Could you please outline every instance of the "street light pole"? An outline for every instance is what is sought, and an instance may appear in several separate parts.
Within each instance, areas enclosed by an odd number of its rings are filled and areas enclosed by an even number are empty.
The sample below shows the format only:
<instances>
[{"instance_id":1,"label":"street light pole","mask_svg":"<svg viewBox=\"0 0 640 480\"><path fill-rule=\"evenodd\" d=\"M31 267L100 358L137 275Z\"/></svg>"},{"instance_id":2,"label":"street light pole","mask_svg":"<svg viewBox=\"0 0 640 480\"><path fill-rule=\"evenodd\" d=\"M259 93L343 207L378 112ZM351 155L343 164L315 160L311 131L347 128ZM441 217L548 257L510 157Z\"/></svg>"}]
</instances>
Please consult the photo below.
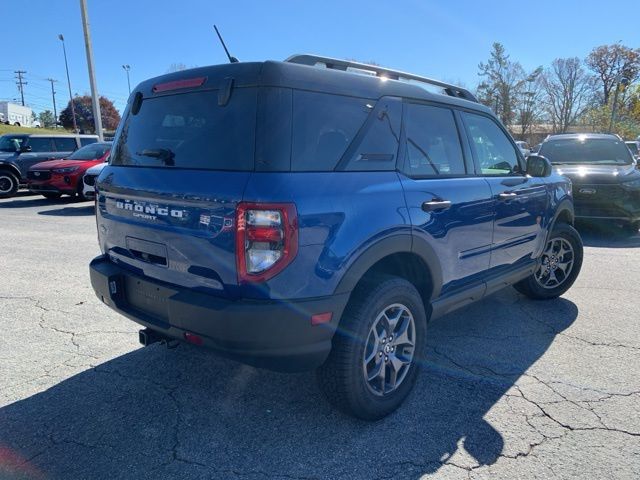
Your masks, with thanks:
<instances>
[{"instance_id":1,"label":"street light pole","mask_svg":"<svg viewBox=\"0 0 640 480\"><path fill-rule=\"evenodd\" d=\"M63 35L59 33L58 37L62 43L64 56L66 72L67 79L70 98L70 102L72 115L73 127L75 133L79 132L78 131L76 120L75 110L74 105L69 73L67 58L65 44Z\"/></svg>"},{"instance_id":2,"label":"street light pole","mask_svg":"<svg viewBox=\"0 0 640 480\"><path fill-rule=\"evenodd\" d=\"M94 118L95 132L98 136L99 140L103 141L103 135L101 113L94 66L92 49L86 0L80 0L82 18L86 51L92 99L93 114Z\"/></svg>"},{"instance_id":3,"label":"street light pole","mask_svg":"<svg viewBox=\"0 0 640 480\"><path fill-rule=\"evenodd\" d=\"M130 83L130 76L129 78L130 65L126 64L127 65L122 65L122 68L125 70L127 78L128 88L129 96L131 92Z\"/></svg>"}]
</instances>

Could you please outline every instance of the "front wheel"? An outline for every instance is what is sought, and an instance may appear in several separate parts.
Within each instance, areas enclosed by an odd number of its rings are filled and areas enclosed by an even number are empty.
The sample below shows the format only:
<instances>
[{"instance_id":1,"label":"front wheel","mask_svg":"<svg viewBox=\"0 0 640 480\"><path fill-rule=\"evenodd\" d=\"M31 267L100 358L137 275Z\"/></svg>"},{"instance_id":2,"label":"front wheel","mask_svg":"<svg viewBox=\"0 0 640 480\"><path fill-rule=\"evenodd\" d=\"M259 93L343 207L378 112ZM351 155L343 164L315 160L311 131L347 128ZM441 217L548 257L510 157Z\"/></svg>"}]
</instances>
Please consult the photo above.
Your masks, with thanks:
<instances>
[{"instance_id":1,"label":"front wheel","mask_svg":"<svg viewBox=\"0 0 640 480\"><path fill-rule=\"evenodd\" d=\"M8 198L14 196L18 190L19 186L19 181L17 177L12 173L8 171L4 170L0 170L0 198Z\"/></svg>"},{"instance_id":2,"label":"front wheel","mask_svg":"<svg viewBox=\"0 0 640 480\"><path fill-rule=\"evenodd\" d=\"M574 283L580 271L583 258L583 245L579 233L570 225L564 223L555 226L540 258L538 266L532 275L514 285L516 290L533 299L551 299L556 298L565 293Z\"/></svg>"},{"instance_id":3,"label":"front wheel","mask_svg":"<svg viewBox=\"0 0 640 480\"><path fill-rule=\"evenodd\" d=\"M327 360L317 371L319 384L329 402L350 415L367 420L377 420L389 414L398 408L412 389L416 381L419 363L422 359L426 338L426 316L422 299L413 285L402 278L385 276L358 288L347 307L334 338L331 352Z\"/></svg>"}]
</instances>

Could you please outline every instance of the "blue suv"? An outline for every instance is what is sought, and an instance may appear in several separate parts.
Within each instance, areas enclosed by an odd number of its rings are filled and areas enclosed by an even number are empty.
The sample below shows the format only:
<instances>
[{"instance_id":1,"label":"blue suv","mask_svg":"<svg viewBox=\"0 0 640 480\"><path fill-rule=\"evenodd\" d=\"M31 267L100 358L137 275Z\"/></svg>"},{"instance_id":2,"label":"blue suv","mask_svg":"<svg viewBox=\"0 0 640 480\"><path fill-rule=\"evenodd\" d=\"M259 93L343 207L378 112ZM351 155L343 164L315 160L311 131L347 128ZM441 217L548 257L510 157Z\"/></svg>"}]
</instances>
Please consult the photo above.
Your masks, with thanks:
<instances>
[{"instance_id":1,"label":"blue suv","mask_svg":"<svg viewBox=\"0 0 640 480\"><path fill-rule=\"evenodd\" d=\"M553 173L548 160L533 154L526 160L501 123L464 88L380 67L302 54L281 62L235 63L176 72L140 83L132 94L115 137L110 162L97 179L97 227L102 255L90 262L91 283L101 301L146 328L140 331L141 343L184 341L207 347L249 364L285 371L316 369L319 382L328 399L340 409L363 419L379 419L397 408L413 387L424 356L427 322L512 284L531 299L554 298L564 293L576 279L582 263L582 240L572 226L574 215L570 180Z\"/></svg>"}]
</instances>

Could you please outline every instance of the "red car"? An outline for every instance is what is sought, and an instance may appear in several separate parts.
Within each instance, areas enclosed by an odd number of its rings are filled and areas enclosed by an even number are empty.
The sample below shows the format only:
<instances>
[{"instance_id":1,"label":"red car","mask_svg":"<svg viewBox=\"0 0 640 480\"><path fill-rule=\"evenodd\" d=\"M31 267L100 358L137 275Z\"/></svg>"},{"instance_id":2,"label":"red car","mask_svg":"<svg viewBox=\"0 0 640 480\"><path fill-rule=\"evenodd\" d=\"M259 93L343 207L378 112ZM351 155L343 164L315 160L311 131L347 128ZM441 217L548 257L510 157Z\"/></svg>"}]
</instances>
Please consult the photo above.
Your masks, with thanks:
<instances>
[{"instance_id":1,"label":"red car","mask_svg":"<svg viewBox=\"0 0 640 480\"><path fill-rule=\"evenodd\" d=\"M55 199L64 194L73 196L77 195L79 199L84 200L82 178L87 169L106 160L111 148L111 142L97 142L85 146L77 150L66 159L51 160L35 164L29 170L27 174L27 188L34 193L39 193L50 199Z\"/></svg>"}]
</instances>

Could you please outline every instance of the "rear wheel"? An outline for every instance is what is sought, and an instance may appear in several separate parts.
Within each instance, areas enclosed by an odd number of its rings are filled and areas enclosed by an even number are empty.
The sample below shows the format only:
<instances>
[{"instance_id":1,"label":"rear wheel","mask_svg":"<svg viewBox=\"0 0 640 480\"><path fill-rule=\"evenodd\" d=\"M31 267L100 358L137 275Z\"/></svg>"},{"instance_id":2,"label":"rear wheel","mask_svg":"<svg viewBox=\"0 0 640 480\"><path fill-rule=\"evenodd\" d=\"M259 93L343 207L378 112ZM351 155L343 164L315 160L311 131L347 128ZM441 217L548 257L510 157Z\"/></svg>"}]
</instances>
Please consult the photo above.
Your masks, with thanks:
<instances>
[{"instance_id":1,"label":"rear wheel","mask_svg":"<svg viewBox=\"0 0 640 480\"><path fill-rule=\"evenodd\" d=\"M385 276L358 289L347 307L333 341L332 350L326 362L317 370L319 384L330 403L349 414L367 420L377 420L391 413L399 407L414 386L426 339L426 316L421 297L413 285L402 278Z\"/></svg>"},{"instance_id":2,"label":"rear wheel","mask_svg":"<svg viewBox=\"0 0 640 480\"><path fill-rule=\"evenodd\" d=\"M9 171L5 170L0 170L0 198L7 198L11 197L15 195L19 187L19 181L15 174Z\"/></svg>"},{"instance_id":3,"label":"rear wheel","mask_svg":"<svg viewBox=\"0 0 640 480\"><path fill-rule=\"evenodd\" d=\"M77 196L77 200L80 201L85 201L90 200L84 195L83 190L83 183L81 178L78 182L77 191L76 190Z\"/></svg>"},{"instance_id":4,"label":"rear wheel","mask_svg":"<svg viewBox=\"0 0 640 480\"><path fill-rule=\"evenodd\" d=\"M564 223L555 226L542 254L536 271L529 277L514 285L519 292L533 299L548 299L557 298L568 290L574 283L580 271L583 257L583 245L579 233L570 225Z\"/></svg>"}]
</instances>

